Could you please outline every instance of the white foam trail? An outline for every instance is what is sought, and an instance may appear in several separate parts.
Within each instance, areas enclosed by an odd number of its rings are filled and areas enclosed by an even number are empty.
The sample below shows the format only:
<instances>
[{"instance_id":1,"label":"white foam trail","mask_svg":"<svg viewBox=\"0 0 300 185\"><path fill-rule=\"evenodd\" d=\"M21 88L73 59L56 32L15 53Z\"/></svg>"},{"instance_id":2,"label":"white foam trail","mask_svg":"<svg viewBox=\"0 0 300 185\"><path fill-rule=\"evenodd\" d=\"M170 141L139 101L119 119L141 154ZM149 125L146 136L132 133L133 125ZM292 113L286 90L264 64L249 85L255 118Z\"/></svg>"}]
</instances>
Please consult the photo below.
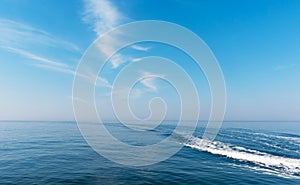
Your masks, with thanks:
<instances>
[{"instance_id":1,"label":"white foam trail","mask_svg":"<svg viewBox=\"0 0 300 185\"><path fill-rule=\"evenodd\" d=\"M269 171L272 170L274 174L283 173L289 176L289 177L300 178L300 159L289 158L278 156L272 155L267 153L249 149L243 147L235 146L216 141L211 141L194 137L192 137L185 143L185 147L186 146L197 149L201 151L209 152L209 153L223 156L241 161L250 162L255 164Z\"/></svg>"},{"instance_id":2,"label":"white foam trail","mask_svg":"<svg viewBox=\"0 0 300 185\"><path fill-rule=\"evenodd\" d=\"M257 133L236 131L232 131L230 132L238 133L243 136L245 135L243 134L248 134L252 136L255 135L255 137L251 138L251 141L274 148L285 151L290 152L296 153L300 153L300 147L298 150L290 149L282 146L286 145L284 143L288 142L288 145L296 146L300 146L300 139L299 137L287 136L281 136L268 134L262 133ZM245 137L241 137L236 135L224 135L227 137L244 140L250 138ZM273 143L277 143L275 142L280 143L280 145L276 144ZM280 140L274 140L274 138Z\"/></svg>"},{"instance_id":3,"label":"white foam trail","mask_svg":"<svg viewBox=\"0 0 300 185\"><path fill-rule=\"evenodd\" d=\"M270 135L262 133L252 133L255 135L263 136L269 138L274 138L286 140L290 141L299 142L300 142L300 138L298 137L286 136L274 135Z\"/></svg>"},{"instance_id":4,"label":"white foam trail","mask_svg":"<svg viewBox=\"0 0 300 185\"><path fill-rule=\"evenodd\" d=\"M274 138L287 140L292 141L300 142L300 137L286 136L274 135L270 134L260 133L259 132L257 133L238 131L233 131L231 130L230 132L238 133L242 135L246 133L247 134L262 136L268 138Z\"/></svg>"},{"instance_id":5,"label":"white foam trail","mask_svg":"<svg viewBox=\"0 0 300 185\"><path fill-rule=\"evenodd\" d=\"M258 140L256 140L254 141L261 143L259 144L265 145L269 147L274 148L279 150L283 150L283 151L296 153L300 154L300 151L293 150L286 148L273 144L268 143L266 142L262 142Z\"/></svg>"}]
</instances>

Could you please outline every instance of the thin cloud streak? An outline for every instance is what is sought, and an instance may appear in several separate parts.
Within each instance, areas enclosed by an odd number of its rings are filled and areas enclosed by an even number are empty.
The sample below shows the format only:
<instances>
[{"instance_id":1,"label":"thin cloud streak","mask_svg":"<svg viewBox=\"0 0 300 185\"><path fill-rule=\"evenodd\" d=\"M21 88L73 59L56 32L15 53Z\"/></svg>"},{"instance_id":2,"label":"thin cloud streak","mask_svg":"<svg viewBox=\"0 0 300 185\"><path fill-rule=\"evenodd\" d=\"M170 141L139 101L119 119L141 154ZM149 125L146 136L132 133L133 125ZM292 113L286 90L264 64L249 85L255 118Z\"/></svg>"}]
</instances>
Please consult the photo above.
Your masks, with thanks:
<instances>
[{"instance_id":1,"label":"thin cloud streak","mask_svg":"<svg viewBox=\"0 0 300 185\"><path fill-rule=\"evenodd\" d=\"M55 49L64 50L70 50L79 53L80 51L79 47L71 43L66 41L60 40L56 38L47 32L43 30L35 28L26 24L5 19L0 19L0 35L1 33L0 42L0 49L10 52L23 57L31 61L30 65L36 67L70 75L77 75L86 78L91 83L95 78L97 82L97 86L106 87L110 88L111 86L106 79L94 75L92 76L84 75L76 73L75 68L65 63L43 56L37 54L39 47L44 47L48 48L53 46ZM37 46L37 48L28 48L28 46ZM37 52L31 52L31 50L35 50Z\"/></svg>"},{"instance_id":2,"label":"thin cloud streak","mask_svg":"<svg viewBox=\"0 0 300 185\"><path fill-rule=\"evenodd\" d=\"M65 54L80 54L80 48L74 44L57 38L45 31L23 23L11 20L5 19L0 19L0 35L1 33L0 42L0 49L5 50L19 56L21 56L33 62L37 62L31 64L32 66L64 73L70 74L74 74L71 67L67 64L54 59L49 58L38 54L41 48L46 49L54 53L58 51L60 52L63 51L68 52Z\"/></svg>"},{"instance_id":3,"label":"thin cloud streak","mask_svg":"<svg viewBox=\"0 0 300 185\"><path fill-rule=\"evenodd\" d=\"M138 62L142 60L144 58L140 57L142 58L134 58L130 61L134 62Z\"/></svg>"},{"instance_id":4,"label":"thin cloud streak","mask_svg":"<svg viewBox=\"0 0 300 185\"><path fill-rule=\"evenodd\" d=\"M122 64L126 62L126 60L125 56L124 56L120 54L116 54L112 56L110 60L111 62L112 67L113 69L117 68Z\"/></svg>"},{"instance_id":5,"label":"thin cloud streak","mask_svg":"<svg viewBox=\"0 0 300 185\"><path fill-rule=\"evenodd\" d=\"M100 87L112 88L111 87L111 86L107 80L107 79L98 76L94 74L89 73L88 75L84 75L76 72L72 67L66 64L60 62L54 61L50 59L35 55L35 54L20 49L14 48L4 47L0 47L6 49L9 51L22 56L28 59L39 62L37 63L33 63L31 64L32 66L57 72L58 72L74 76L77 75L86 79L89 83L93 83L94 85L94 81L96 78L96 85Z\"/></svg>"},{"instance_id":6,"label":"thin cloud streak","mask_svg":"<svg viewBox=\"0 0 300 185\"><path fill-rule=\"evenodd\" d=\"M155 85L155 80L163 77L165 75L161 75L153 74L149 72L142 72L141 77L143 77L143 79L139 82L143 85L149 89L150 91L157 92L158 89L156 83Z\"/></svg>"},{"instance_id":7,"label":"thin cloud streak","mask_svg":"<svg viewBox=\"0 0 300 185\"><path fill-rule=\"evenodd\" d=\"M136 45L133 45L130 47L136 50L143 51L147 51L151 48L148 47L145 47Z\"/></svg>"},{"instance_id":8,"label":"thin cloud streak","mask_svg":"<svg viewBox=\"0 0 300 185\"><path fill-rule=\"evenodd\" d=\"M75 52L80 52L80 48L76 45L70 42L57 38L49 33L45 31L23 23L14 21L12 20L4 19L0 19L0 42L1 46L14 47L22 48L27 47L36 46L36 45L49 47L58 48Z\"/></svg>"},{"instance_id":9,"label":"thin cloud streak","mask_svg":"<svg viewBox=\"0 0 300 185\"><path fill-rule=\"evenodd\" d=\"M63 68L55 66L48 65L46 64L35 63L30 65L32 65L32 66L40 68L47 69L49 70L58 72L71 75L74 75L75 73L73 69L66 67L67 68Z\"/></svg>"},{"instance_id":10,"label":"thin cloud streak","mask_svg":"<svg viewBox=\"0 0 300 185\"><path fill-rule=\"evenodd\" d=\"M88 75L81 74L77 72L73 69L69 67L62 68L60 67L48 65L46 64L35 63L31 65L33 66L45 69L62 73L74 76L76 75L79 77L81 77L87 80L88 83L94 84L99 87L112 88L112 86L108 81L107 79L101 77L91 73L86 74Z\"/></svg>"},{"instance_id":11,"label":"thin cloud streak","mask_svg":"<svg viewBox=\"0 0 300 185\"><path fill-rule=\"evenodd\" d=\"M24 50L19 49L15 48L7 47L3 47L5 48L9 51L22 56L27 58L30 59L43 63L44 63L55 66L62 67L68 67L68 65L46 58L42 57L37 55Z\"/></svg>"},{"instance_id":12,"label":"thin cloud streak","mask_svg":"<svg viewBox=\"0 0 300 185\"><path fill-rule=\"evenodd\" d=\"M140 83L144 85L144 86L148 88L152 91L157 92L157 88L155 84L154 83L154 79L155 81L156 77L148 77L150 78L146 78L140 81Z\"/></svg>"}]
</instances>

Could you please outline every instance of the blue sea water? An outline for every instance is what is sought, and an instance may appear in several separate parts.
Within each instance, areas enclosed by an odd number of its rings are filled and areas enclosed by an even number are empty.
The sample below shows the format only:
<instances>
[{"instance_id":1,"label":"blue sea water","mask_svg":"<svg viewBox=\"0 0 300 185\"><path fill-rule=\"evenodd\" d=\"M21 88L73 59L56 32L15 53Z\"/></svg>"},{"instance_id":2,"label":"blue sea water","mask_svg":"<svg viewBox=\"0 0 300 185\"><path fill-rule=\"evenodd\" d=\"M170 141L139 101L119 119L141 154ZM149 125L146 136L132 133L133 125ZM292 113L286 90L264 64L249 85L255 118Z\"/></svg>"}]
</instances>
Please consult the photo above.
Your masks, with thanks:
<instances>
[{"instance_id":1,"label":"blue sea water","mask_svg":"<svg viewBox=\"0 0 300 185\"><path fill-rule=\"evenodd\" d=\"M200 123L193 135L179 137L178 144L184 146L179 152L167 160L152 165L141 167L130 167L117 164L108 160L97 153L88 145L81 135L75 122L37 122L4 121L0 123L0 184L300 184L300 122L225 122L214 143L201 139L205 123ZM134 142L136 138L128 129L124 129L120 123L107 123L107 127L117 138ZM155 129L152 135L143 135L145 141L157 142L171 133L173 127L167 124ZM183 140L179 138L188 138Z\"/></svg>"}]
</instances>

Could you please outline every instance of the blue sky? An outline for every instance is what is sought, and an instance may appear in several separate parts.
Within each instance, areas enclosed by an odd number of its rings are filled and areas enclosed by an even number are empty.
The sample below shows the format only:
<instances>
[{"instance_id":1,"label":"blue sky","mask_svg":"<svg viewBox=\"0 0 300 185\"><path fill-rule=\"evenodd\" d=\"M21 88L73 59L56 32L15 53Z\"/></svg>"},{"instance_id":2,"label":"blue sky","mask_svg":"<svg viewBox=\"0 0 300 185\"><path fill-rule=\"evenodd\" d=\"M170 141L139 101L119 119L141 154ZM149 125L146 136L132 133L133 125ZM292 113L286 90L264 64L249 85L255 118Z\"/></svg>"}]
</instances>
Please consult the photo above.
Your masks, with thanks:
<instances>
[{"instance_id":1,"label":"blue sky","mask_svg":"<svg viewBox=\"0 0 300 185\"><path fill-rule=\"evenodd\" d=\"M229 120L300 120L300 27L300 2L296 0L228 1L165 0L101 1L92 0L86 1L76 0L72 1L2 0L0 4L0 79L1 87L0 120L74 120L72 105L72 88L73 76L80 59L87 47L99 36L111 29L121 24L139 20L160 20L169 21L184 26L194 32L206 42L216 56L223 71L226 82L228 100L225 118ZM173 89L159 80L146 80L138 85L136 89L142 98L132 102L138 115L145 117L148 113L143 102L153 95L167 96ZM116 56L107 66L101 79L96 99L99 103L99 107L105 106L106 93L111 85L114 76L126 63L124 58ZM158 44L143 43L133 50L128 49L122 52L136 56L158 55L180 60L185 58L171 49ZM203 119L209 112L209 106L210 100L207 85L202 74L194 72L192 68L186 65L193 79L199 83L197 87L203 107ZM168 102L174 106L179 103L171 97ZM168 118L176 118L176 110L172 110ZM109 111L103 113L110 119Z\"/></svg>"}]
</instances>

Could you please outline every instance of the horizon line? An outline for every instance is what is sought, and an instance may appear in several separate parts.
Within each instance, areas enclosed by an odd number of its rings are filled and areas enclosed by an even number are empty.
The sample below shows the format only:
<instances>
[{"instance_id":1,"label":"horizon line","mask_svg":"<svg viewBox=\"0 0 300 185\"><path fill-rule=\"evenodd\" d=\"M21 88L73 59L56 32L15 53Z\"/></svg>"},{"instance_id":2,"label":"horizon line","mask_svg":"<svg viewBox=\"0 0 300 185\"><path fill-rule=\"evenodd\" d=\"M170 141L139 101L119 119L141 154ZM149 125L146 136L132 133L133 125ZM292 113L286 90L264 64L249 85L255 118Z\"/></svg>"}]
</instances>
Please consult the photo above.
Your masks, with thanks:
<instances>
[{"instance_id":1,"label":"horizon line","mask_svg":"<svg viewBox=\"0 0 300 185\"><path fill-rule=\"evenodd\" d=\"M224 120L221 122L300 122L300 120L271 120L267 119L269 120ZM34 122L78 122L75 120L16 120L10 119L12 120L0 120L0 122ZM119 122L121 121L115 120L101 120L104 122ZM198 122L207 122L210 120L198 120ZM180 121L178 120L166 119L168 120L162 120L165 121ZM189 122L194 120L183 120L181 121L185 121ZM215 121L209 121L212 122L220 122L217 120L213 120ZM135 120L125 120L128 121L137 121ZM159 120L150 120L153 121L161 121ZM89 122L94 122L92 121L86 121ZM144 120L147 121L149 120ZM142 119L141 121L143 121Z\"/></svg>"}]
</instances>

